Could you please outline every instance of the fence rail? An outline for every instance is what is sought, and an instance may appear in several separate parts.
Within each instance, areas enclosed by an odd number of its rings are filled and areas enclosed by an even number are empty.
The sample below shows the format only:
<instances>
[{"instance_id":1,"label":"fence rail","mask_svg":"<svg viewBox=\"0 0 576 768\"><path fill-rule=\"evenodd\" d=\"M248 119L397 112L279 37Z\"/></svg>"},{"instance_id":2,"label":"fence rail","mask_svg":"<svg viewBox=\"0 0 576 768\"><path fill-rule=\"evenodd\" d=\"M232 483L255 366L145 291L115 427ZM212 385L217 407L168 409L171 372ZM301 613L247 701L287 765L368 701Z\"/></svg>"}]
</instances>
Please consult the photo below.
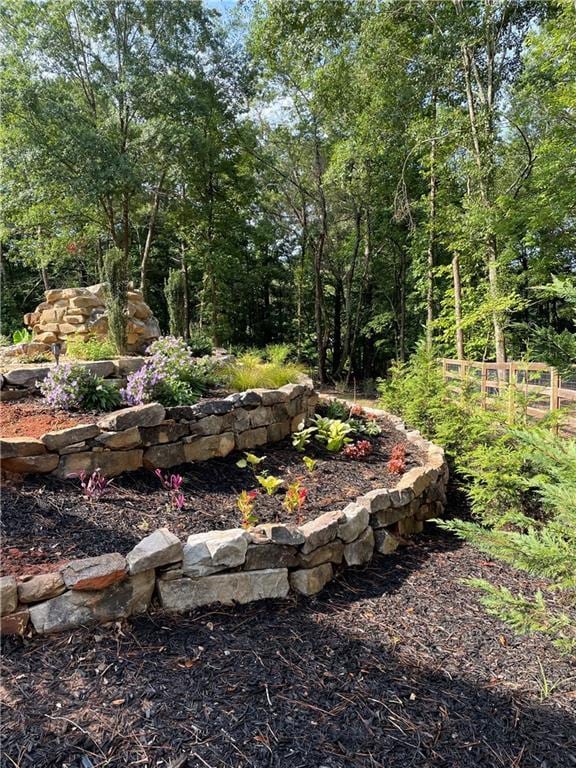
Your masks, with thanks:
<instances>
[{"instance_id":1,"label":"fence rail","mask_svg":"<svg viewBox=\"0 0 576 768\"><path fill-rule=\"evenodd\" d=\"M480 362L466 360L440 359L445 381L453 384L454 389L459 390L458 382L464 382L480 393L482 406L485 410L494 398L508 393L511 410L518 406L518 398L514 395L523 394L525 413L532 418L539 419L553 412L562 411L562 432L576 437L576 369L568 375L561 376L555 368L543 363L530 363L513 361L504 363Z\"/></svg>"}]
</instances>

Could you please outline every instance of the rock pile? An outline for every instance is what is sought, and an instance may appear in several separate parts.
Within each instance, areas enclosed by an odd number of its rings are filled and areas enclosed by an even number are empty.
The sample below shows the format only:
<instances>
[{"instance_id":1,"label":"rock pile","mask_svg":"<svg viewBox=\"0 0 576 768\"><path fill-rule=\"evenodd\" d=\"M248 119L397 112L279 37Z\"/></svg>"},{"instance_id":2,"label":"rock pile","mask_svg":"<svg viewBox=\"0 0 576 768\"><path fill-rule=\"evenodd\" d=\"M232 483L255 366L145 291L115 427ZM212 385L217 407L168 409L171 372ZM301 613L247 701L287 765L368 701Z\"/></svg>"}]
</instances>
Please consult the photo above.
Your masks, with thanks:
<instances>
[{"instance_id":1,"label":"rock pile","mask_svg":"<svg viewBox=\"0 0 576 768\"><path fill-rule=\"evenodd\" d=\"M35 344L45 344L47 350L52 343L64 342L71 337L87 338L91 336L102 338L106 337L108 330L108 322L105 304L105 285L101 283L84 288L53 289L45 292L45 300L32 312L24 315L24 324L33 331ZM127 332L128 351L135 353L142 351L150 342L159 337L160 333L159 325L150 308L144 301L141 291L132 289L128 293L128 311Z\"/></svg>"}]
</instances>

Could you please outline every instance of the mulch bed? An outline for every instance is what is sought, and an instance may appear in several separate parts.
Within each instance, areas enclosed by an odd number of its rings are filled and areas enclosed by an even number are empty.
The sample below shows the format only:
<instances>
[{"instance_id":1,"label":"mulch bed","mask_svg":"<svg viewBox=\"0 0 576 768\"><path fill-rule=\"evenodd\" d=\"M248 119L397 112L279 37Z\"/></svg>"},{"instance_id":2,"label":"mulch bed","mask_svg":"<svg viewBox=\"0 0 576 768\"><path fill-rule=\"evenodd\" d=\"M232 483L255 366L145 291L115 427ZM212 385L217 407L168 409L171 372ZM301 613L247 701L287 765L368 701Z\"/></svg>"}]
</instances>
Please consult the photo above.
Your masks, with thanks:
<instances>
[{"instance_id":1,"label":"mulch bed","mask_svg":"<svg viewBox=\"0 0 576 768\"><path fill-rule=\"evenodd\" d=\"M165 525L183 540L187 535L213 529L235 528L241 524L241 516L235 504L240 491L260 488L250 468L241 469L235 464L243 455L235 452L227 457L173 468L168 473L180 473L184 478L183 489L187 500L186 507L179 511L168 504L168 496L152 471L140 471L116 478L103 499L92 503L83 497L77 480L62 481L49 477L29 477L21 488L3 490L3 511L1 523L3 551L0 573L17 574L47 571L70 559L116 551L126 553L149 532ZM381 436L373 439L374 453L363 460L354 460L331 454L311 443L305 454L318 460L313 473L307 472L300 454L292 447L290 439L258 449L255 454L267 457L256 469L258 475L264 470L285 480L285 486L299 478L308 492L302 520L311 519L326 511L343 508L347 502L374 488L394 486L400 477L389 473L386 466L393 445L401 441L407 448L406 469L422 463L423 455L385 420L380 420L383 430ZM282 490L272 497L260 491L253 509L259 522L298 522L282 505L284 494Z\"/></svg>"},{"instance_id":2,"label":"mulch bed","mask_svg":"<svg viewBox=\"0 0 576 768\"><path fill-rule=\"evenodd\" d=\"M0 403L0 437L25 437L39 438L47 432L68 428L80 424L91 424L96 422L99 416L97 413L89 413L73 414L68 411L52 409L42 398L32 396L18 401Z\"/></svg>"},{"instance_id":3,"label":"mulch bed","mask_svg":"<svg viewBox=\"0 0 576 768\"><path fill-rule=\"evenodd\" d=\"M366 569L345 571L314 600L267 601L242 607L204 609L185 616L158 615L34 640L7 639L4 646L2 764L24 768L95 768L130 766L186 768L572 768L576 763L576 685L573 668L544 637L520 638L482 609L476 593L462 583L463 578L487 576L492 582L529 593L539 587L537 581L495 562L442 533L432 532L392 555L378 558ZM543 674L553 688L549 696L543 696Z\"/></svg>"}]
</instances>

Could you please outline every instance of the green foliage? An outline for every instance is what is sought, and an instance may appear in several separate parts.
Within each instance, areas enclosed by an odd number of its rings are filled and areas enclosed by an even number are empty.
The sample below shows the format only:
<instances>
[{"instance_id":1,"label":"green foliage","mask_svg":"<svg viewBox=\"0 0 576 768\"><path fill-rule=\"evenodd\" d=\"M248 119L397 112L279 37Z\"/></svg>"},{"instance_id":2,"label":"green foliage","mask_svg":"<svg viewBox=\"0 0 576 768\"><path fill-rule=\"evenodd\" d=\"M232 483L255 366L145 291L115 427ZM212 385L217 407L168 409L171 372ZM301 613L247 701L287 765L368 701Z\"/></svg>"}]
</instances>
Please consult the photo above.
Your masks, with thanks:
<instances>
[{"instance_id":1,"label":"green foliage","mask_svg":"<svg viewBox=\"0 0 576 768\"><path fill-rule=\"evenodd\" d=\"M202 329L195 327L190 332L187 342L189 349L194 357L203 357L211 354L212 350L212 342L210 338Z\"/></svg>"},{"instance_id":2,"label":"green foliage","mask_svg":"<svg viewBox=\"0 0 576 768\"><path fill-rule=\"evenodd\" d=\"M119 390L115 385L92 373L87 369L82 369L82 373L79 378L79 393L83 409L91 411L109 411L119 408L121 404L121 398Z\"/></svg>"},{"instance_id":3,"label":"green foliage","mask_svg":"<svg viewBox=\"0 0 576 768\"><path fill-rule=\"evenodd\" d=\"M271 344L266 346L264 353L264 359L269 362L276 365L283 365L291 354L292 350L291 345L287 344Z\"/></svg>"},{"instance_id":4,"label":"green foliage","mask_svg":"<svg viewBox=\"0 0 576 768\"><path fill-rule=\"evenodd\" d=\"M54 358L50 353L42 352L37 352L35 353L19 355L14 359L21 363L30 364L38 363L53 362Z\"/></svg>"},{"instance_id":5,"label":"green foliage","mask_svg":"<svg viewBox=\"0 0 576 768\"><path fill-rule=\"evenodd\" d=\"M307 470L312 474L314 471L317 465L317 460L307 456L303 456L302 459L305 465Z\"/></svg>"},{"instance_id":6,"label":"green foliage","mask_svg":"<svg viewBox=\"0 0 576 768\"><path fill-rule=\"evenodd\" d=\"M376 437L381 434L381 428L376 421L368 419L362 419L352 418L347 421L352 427L354 432L371 437Z\"/></svg>"},{"instance_id":7,"label":"green foliage","mask_svg":"<svg viewBox=\"0 0 576 768\"><path fill-rule=\"evenodd\" d=\"M164 287L164 292L168 309L170 334L177 337L185 337L187 332L184 308L185 290L185 275L181 269L171 269L165 282Z\"/></svg>"},{"instance_id":8,"label":"green foliage","mask_svg":"<svg viewBox=\"0 0 576 768\"><path fill-rule=\"evenodd\" d=\"M249 465L253 470L265 460L267 456L260 457L250 452L245 452L244 454L245 458L237 461L236 464L239 468L245 468Z\"/></svg>"},{"instance_id":9,"label":"green foliage","mask_svg":"<svg viewBox=\"0 0 576 768\"><path fill-rule=\"evenodd\" d=\"M333 419L348 420L350 413L350 405L344 401L335 399L336 400L331 400L326 408L326 417Z\"/></svg>"},{"instance_id":10,"label":"green foliage","mask_svg":"<svg viewBox=\"0 0 576 768\"><path fill-rule=\"evenodd\" d=\"M512 408L507 392L505 405L497 402L492 410L482 411L470 387L465 387L459 396L450 390L437 373L439 367L421 351L405 365L394 369L390 382L380 385L385 405L403 416L407 422L447 448L450 461L459 476L469 498L474 521L451 520L438 523L488 554L549 581L548 586L535 598L513 594L481 580L471 582L485 592L483 600L489 610L507 621L517 630L547 632L562 649L576 647L576 628L568 616L576 607L576 570L573 565L576 548L576 441L561 437L544 426L525 423L522 407ZM561 610L546 600L546 591L562 592L562 601L568 610Z\"/></svg>"},{"instance_id":11,"label":"green foliage","mask_svg":"<svg viewBox=\"0 0 576 768\"><path fill-rule=\"evenodd\" d=\"M280 488L283 484L283 480L275 476L266 474L262 474L260 475L256 475L256 479L260 485L264 488L267 494L271 496L275 494Z\"/></svg>"},{"instance_id":12,"label":"green foliage","mask_svg":"<svg viewBox=\"0 0 576 768\"><path fill-rule=\"evenodd\" d=\"M310 442L313 434L318 430L316 426L305 427L302 423L300 429L292 434L292 445L300 452L304 451Z\"/></svg>"},{"instance_id":13,"label":"green foliage","mask_svg":"<svg viewBox=\"0 0 576 768\"><path fill-rule=\"evenodd\" d=\"M353 441L347 436L352 430L351 425L338 419L333 419L317 415L314 419L314 423L316 427L316 438L325 445L326 449L330 452L336 453L340 452L345 445Z\"/></svg>"},{"instance_id":14,"label":"green foliage","mask_svg":"<svg viewBox=\"0 0 576 768\"><path fill-rule=\"evenodd\" d=\"M103 360L108 360L116 356L116 349L110 339L103 339L96 337L91 337L86 339L70 337L66 343L66 353L67 357L78 360L96 361Z\"/></svg>"},{"instance_id":15,"label":"green foliage","mask_svg":"<svg viewBox=\"0 0 576 768\"><path fill-rule=\"evenodd\" d=\"M13 332L12 337L12 343L15 344L28 343L33 340L32 333L26 329L22 328Z\"/></svg>"},{"instance_id":16,"label":"green foliage","mask_svg":"<svg viewBox=\"0 0 576 768\"><path fill-rule=\"evenodd\" d=\"M124 253L119 248L112 248L107 251L104 260L104 268L107 282L106 303L108 318L109 337L111 345L121 354L125 354L127 350L127 335L126 314L128 306L128 300L127 296L129 283L128 266Z\"/></svg>"},{"instance_id":17,"label":"green foliage","mask_svg":"<svg viewBox=\"0 0 576 768\"><path fill-rule=\"evenodd\" d=\"M234 391L243 391L256 388L277 388L289 383L296 382L304 372L303 366L293 363L286 363L282 364L269 362L262 362L260 357L254 353L244 353L233 363L226 365L222 372L223 379L226 386Z\"/></svg>"}]
</instances>

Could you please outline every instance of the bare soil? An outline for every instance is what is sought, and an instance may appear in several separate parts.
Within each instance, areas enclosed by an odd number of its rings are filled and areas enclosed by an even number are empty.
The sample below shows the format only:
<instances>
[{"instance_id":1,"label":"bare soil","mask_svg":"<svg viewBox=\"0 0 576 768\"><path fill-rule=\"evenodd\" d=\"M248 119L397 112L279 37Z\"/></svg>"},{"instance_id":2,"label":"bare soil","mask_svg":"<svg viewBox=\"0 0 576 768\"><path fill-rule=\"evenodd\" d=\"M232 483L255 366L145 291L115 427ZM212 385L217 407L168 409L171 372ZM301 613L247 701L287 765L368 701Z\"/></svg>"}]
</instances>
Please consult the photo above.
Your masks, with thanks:
<instances>
[{"instance_id":1,"label":"bare soil","mask_svg":"<svg viewBox=\"0 0 576 768\"><path fill-rule=\"evenodd\" d=\"M98 413L73 413L62 410L55 410L46 404L44 400L38 397L30 397L20 400L0 403L0 437L24 437L39 438L47 432L68 428L80 424L95 423L98 417Z\"/></svg>"}]
</instances>

